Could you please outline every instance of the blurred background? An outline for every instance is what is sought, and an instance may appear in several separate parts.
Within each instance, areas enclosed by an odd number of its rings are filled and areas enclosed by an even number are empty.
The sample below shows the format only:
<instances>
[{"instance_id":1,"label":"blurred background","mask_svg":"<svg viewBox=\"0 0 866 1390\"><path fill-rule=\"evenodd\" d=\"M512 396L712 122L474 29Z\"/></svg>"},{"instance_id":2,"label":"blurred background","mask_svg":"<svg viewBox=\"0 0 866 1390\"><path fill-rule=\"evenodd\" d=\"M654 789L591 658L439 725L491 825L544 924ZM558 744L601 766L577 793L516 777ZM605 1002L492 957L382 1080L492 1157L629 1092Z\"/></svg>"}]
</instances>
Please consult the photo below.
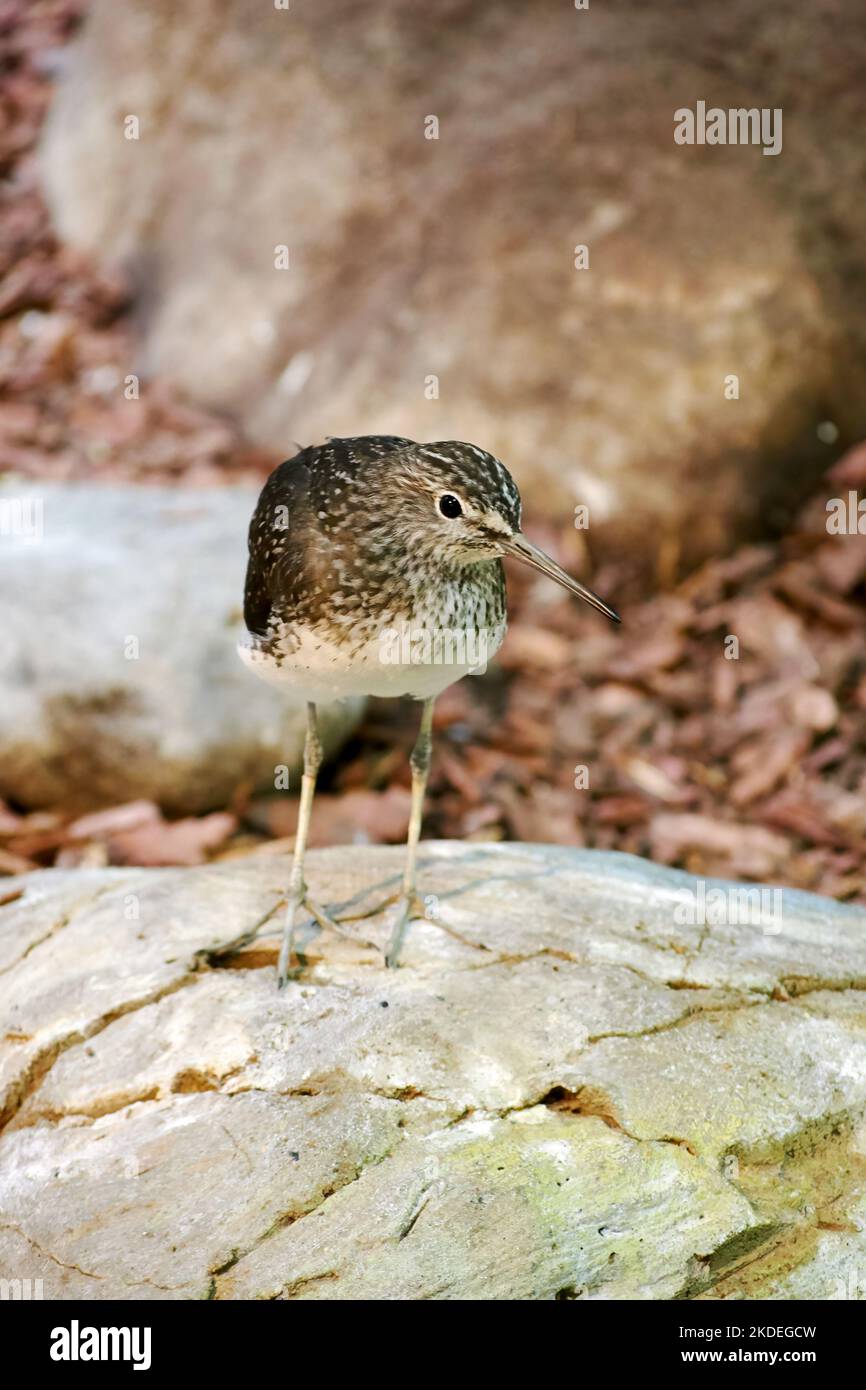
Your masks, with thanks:
<instances>
[{"instance_id":1,"label":"blurred background","mask_svg":"<svg viewBox=\"0 0 866 1390\"><path fill-rule=\"evenodd\" d=\"M511 634L492 668L441 696L425 834L474 840L521 839L625 850L697 872L784 883L866 903L866 536L857 532L857 492L866 482L866 240L864 226L866 24L860 0L816 0L808 6L668 0L661 3L407 4L392 0L199 0L194 4L3 0L0 4L0 576L5 644L0 701L0 871L50 864L173 863L286 850L295 827L295 795L273 791L275 766L297 767L302 718L242 669L234 656L248 523L258 487L280 459L328 435L382 432L473 441L503 458L522 487L526 532L623 611L616 633L541 578L510 571ZM332 710L312 843L402 841L408 820L408 764L418 708L376 700ZM675 144L674 111L697 105L781 109L783 149ZM827 505L844 498L848 526L831 534Z\"/></svg>"}]
</instances>

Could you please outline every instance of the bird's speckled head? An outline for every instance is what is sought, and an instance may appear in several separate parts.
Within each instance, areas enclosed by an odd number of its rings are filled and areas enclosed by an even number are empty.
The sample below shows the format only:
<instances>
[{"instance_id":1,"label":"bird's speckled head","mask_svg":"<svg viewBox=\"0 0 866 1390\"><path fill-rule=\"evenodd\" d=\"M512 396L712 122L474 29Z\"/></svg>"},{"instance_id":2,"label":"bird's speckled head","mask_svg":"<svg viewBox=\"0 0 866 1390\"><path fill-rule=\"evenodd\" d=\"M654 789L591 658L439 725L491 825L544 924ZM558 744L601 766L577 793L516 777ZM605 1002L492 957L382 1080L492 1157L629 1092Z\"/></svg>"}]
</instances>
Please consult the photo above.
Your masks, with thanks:
<instances>
[{"instance_id":1,"label":"bird's speckled head","mask_svg":"<svg viewBox=\"0 0 866 1390\"><path fill-rule=\"evenodd\" d=\"M391 455L382 471L380 501L388 507L411 551L425 553L458 566L498 557L505 553L504 545L520 532L521 506L518 489L506 467L492 455L471 444L455 441L414 444Z\"/></svg>"},{"instance_id":2,"label":"bird's speckled head","mask_svg":"<svg viewBox=\"0 0 866 1390\"><path fill-rule=\"evenodd\" d=\"M519 492L509 472L497 458L472 444L452 441L423 444L398 436L331 437L325 444L306 448L274 470L262 491L249 532L250 557L245 594L245 616L249 632L261 635L296 624L325 621L344 626L357 622L360 612L371 622L380 612L415 612L423 600L434 607L456 592L492 595L501 608L505 598L501 559L510 556L542 573L618 622L615 612L522 535Z\"/></svg>"}]
</instances>

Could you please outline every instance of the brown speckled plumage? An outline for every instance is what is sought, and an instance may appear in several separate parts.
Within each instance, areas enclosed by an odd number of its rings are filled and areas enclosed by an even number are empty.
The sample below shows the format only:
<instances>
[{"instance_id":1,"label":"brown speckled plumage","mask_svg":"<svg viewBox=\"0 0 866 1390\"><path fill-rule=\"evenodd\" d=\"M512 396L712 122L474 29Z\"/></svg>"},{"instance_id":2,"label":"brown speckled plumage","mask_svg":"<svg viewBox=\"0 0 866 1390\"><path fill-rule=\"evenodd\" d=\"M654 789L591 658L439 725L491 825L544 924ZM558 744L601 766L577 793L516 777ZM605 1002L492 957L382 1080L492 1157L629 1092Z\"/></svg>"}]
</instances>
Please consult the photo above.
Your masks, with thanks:
<instances>
[{"instance_id":1,"label":"brown speckled plumage","mask_svg":"<svg viewBox=\"0 0 866 1390\"><path fill-rule=\"evenodd\" d=\"M456 442L423 445L397 436L331 439L325 445L306 448L276 469L263 488L250 528L244 616L255 653L279 667L317 635L340 649L347 664L387 626L402 623L437 629L485 629L501 640L505 626L505 578L494 548L504 533L520 528L520 498L514 482L500 461L474 446ZM451 522L436 509L437 497L454 492L474 517Z\"/></svg>"}]
</instances>

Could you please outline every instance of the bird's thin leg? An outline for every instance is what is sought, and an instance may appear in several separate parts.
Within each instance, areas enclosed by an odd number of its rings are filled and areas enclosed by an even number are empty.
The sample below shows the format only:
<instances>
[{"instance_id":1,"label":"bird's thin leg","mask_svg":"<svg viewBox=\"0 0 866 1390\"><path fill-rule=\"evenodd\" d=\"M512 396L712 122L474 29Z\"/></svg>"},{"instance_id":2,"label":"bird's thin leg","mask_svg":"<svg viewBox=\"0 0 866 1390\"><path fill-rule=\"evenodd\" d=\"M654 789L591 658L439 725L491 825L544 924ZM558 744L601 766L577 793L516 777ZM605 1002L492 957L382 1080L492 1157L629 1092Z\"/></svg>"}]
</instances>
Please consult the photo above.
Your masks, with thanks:
<instances>
[{"instance_id":1,"label":"bird's thin leg","mask_svg":"<svg viewBox=\"0 0 866 1390\"><path fill-rule=\"evenodd\" d=\"M289 885L285 901L286 909L277 972L279 987L284 986L290 975L289 966L294 949L294 932L298 909L303 908L323 930L332 930L362 946L372 947L373 943L362 939L347 931L309 897L304 876L304 863L317 775L322 761L322 748L319 736L315 703L307 702L307 726L304 749L304 762L298 820ZM250 928L230 941L198 951L195 955L212 965L229 958L254 941L270 921L282 903L278 902Z\"/></svg>"},{"instance_id":2,"label":"bird's thin leg","mask_svg":"<svg viewBox=\"0 0 866 1390\"><path fill-rule=\"evenodd\" d=\"M307 888L304 878L304 862L317 776L322 760L322 745L319 737L315 703L307 702L307 727L304 749L304 759L298 820L288 892L287 908L277 970L278 987L282 988L288 980L290 963L294 949L295 920L298 909L302 904L306 905L320 925L333 925L329 918L306 902Z\"/></svg>"},{"instance_id":3,"label":"bird's thin leg","mask_svg":"<svg viewBox=\"0 0 866 1390\"><path fill-rule=\"evenodd\" d=\"M417 848L421 829L424 801L432 752L432 723L434 699L429 697L424 703L419 732L410 760L412 779L410 820L407 841L407 854L402 887L395 921L385 957L387 967L396 967L408 921L414 916L424 917L424 909L418 898L416 887Z\"/></svg>"}]
</instances>

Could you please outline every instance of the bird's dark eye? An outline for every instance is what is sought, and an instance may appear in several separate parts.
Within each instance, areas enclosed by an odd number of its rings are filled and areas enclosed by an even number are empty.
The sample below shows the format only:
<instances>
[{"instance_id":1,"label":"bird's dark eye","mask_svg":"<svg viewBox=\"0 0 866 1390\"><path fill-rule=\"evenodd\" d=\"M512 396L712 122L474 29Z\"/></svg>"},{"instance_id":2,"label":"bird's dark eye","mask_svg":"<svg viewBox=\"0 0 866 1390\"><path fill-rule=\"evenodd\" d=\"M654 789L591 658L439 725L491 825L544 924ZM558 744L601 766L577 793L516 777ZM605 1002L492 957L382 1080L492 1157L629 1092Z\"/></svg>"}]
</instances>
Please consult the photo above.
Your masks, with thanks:
<instances>
[{"instance_id":1,"label":"bird's dark eye","mask_svg":"<svg viewBox=\"0 0 866 1390\"><path fill-rule=\"evenodd\" d=\"M451 494L445 494L439 498L438 506L441 513L447 518L452 519L462 515L462 507L458 498Z\"/></svg>"}]
</instances>

